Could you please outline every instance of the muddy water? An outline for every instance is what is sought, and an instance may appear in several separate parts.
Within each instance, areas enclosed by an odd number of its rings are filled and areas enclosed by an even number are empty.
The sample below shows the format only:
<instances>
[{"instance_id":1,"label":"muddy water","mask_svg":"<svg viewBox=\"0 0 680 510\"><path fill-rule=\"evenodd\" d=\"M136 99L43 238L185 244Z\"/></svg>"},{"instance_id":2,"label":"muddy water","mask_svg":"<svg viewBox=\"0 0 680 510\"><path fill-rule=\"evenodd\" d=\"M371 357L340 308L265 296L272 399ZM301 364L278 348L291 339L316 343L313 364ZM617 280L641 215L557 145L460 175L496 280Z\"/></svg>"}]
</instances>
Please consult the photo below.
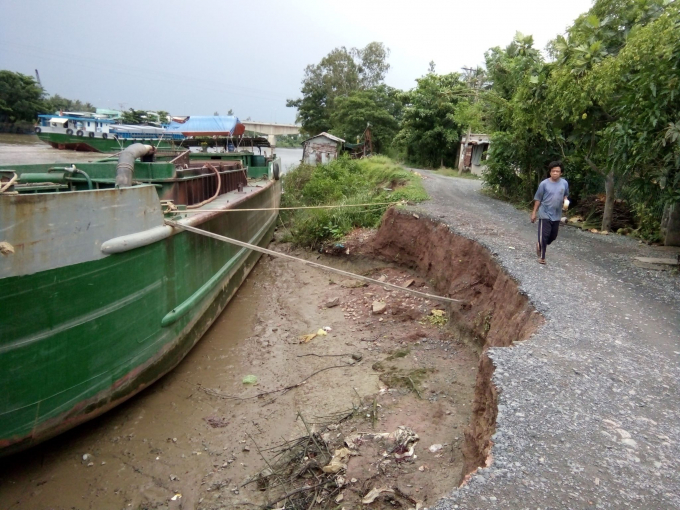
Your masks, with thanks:
<instances>
[{"instance_id":1,"label":"muddy water","mask_svg":"<svg viewBox=\"0 0 680 510\"><path fill-rule=\"evenodd\" d=\"M11 164L22 164L51 162L60 163L98 160L106 156L99 153L80 152L55 149L40 140L34 135L23 135L0 133L0 165ZM284 173L299 163L302 156L302 148L277 148L276 153L281 159Z\"/></svg>"},{"instance_id":2,"label":"muddy water","mask_svg":"<svg viewBox=\"0 0 680 510\"><path fill-rule=\"evenodd\" d=\"M101 154L95 153L68 151L55 149L40 140L34 135L23 135L0 133L0 165L15 164L48 163L52 162L59 163L86 161L91 161L105 157Z\"/></svg>"}]
</instances>

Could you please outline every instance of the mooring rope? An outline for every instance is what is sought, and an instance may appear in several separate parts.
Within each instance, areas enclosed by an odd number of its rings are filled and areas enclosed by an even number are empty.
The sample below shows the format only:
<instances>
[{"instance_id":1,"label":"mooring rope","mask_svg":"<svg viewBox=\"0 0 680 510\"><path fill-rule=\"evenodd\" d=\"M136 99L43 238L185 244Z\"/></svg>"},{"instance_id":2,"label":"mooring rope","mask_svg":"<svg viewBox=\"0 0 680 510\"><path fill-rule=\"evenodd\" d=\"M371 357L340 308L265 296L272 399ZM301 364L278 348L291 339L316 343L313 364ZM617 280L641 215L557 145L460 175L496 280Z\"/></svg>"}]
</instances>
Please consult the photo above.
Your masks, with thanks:
<instances>
[{"instance_id":1,"label":"mooring rope","mask_svg":"<svg viewBox=\"0 0 680 510\"><path fill-rule=\"evenodd\" d=\"M329 209L351 207L374 206L388 206L401 204L405 202L388 202L384 203L374 203L352 204L317 206L280 207L274 208L263 208L241 209L212 209L190 210L182 211L184 210L178 210L175 212L182 213L224 212L241 212L264 211L300 210L303 209Z\"/></svg>"},{"instance_id":2,"label":"mooring rope","mask_svg":"<svg viewBox=\"0 0 680 510\"><path fill-rule=\"evenodd\" d=\"M13 176L8 182L3 185L0 186L0 194L4 193L17 181L18 177L17 173L13 171Z\"/></svg>"},{"instance_id":3,"label":"mooring rope","mask_svg":"<svg viewBox=\"0 0 680 510\"><path fill-rule=\"evenodd\" d=\"M458 303L462 301L451 298L440 296L418 291L367 277L296 257L231 238L169 220L165 220L166 224L173 227L209 237L228 243L256 251L276 257L297 262L329 272L377 285L394 290L405 292L425 298L450 303Z\"/></svg>"}]
</instances>

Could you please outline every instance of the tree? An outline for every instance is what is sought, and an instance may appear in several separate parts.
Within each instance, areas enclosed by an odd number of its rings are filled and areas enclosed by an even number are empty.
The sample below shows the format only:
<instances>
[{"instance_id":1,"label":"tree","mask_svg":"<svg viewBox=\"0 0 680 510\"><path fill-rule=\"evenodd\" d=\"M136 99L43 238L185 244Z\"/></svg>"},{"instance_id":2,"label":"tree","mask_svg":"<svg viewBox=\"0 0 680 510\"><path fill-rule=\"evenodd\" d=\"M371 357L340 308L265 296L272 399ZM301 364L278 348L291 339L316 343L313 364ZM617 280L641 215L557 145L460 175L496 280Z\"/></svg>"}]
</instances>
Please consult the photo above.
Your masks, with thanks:
<instances>
[{"instance_id":1,"label":"tree","mask_svg":"<svg viewBox=\"0 0 680 510\"><path fill-rule=\"evenodd\" d=\"M88 102L83 103L79 100L73 100L65 98L57 94L45 99L46 109L50 112L66 111L73 112L95 112L96 110L95 106Z\"/></svg>"},{"instance_id":2,"label":"tree","mask_svg":"<svg viewBox=\"0 0 680 510\"><path fill-rule=\"evenodd\" d=\"M0 71L0 72L0 118L10 122L25 121L29 122L34 121L37 115L45 110L45 104L43 100L43 89L38 85L33 77L5 70Z\"/></svg>"},{"instance_id":3,"label":"tree","mask_svg":"<svg viewBox=\"0 0 680 510\"><path fill-rule=\"evenodd\" d=\"M548 115L568 119L569 140L575 145L575 160L585 161L591 170L604 178L606 199L601 229L610 231L617 183L620 189L631 174L630 158L633 147L627 143L633 125L642 130L634 135L648 146L655 145L648 135L663 142L664 134L660 125L657 133L653 136L654 126L636 124L632 110L638 109L630 99L642 99L633 92L631 97L631 81L638 90L644 90L652 99L643 103L647 115L656 116L655 122L668 119L667 114L659 110L660 104L655 90L645 88L656 87L649 74L645 77L631 72L630 65L622 67L619 63L624 56L630 53L634 55L633 60L640 57L639 52L634 49L627 50L632 38L646 27L653 32L665 8L663 0L597 0L590 10L578 18L568 32L567 38L558 37L553 45L557 58L549 86L548 100L552 108ZM671 29L667 34L673 42L673 27L677 28L677 8L670 7L664 19ZM657 40L660 47L668 47L667 41ZM671 11L675 11L675 22L671 18ZM659 52L647 51L650 57ZM672 78L672 73L666 73L665 77ZM621 102L628 95L628 101Z\"/></svg>"},{"instance_id":4,"label":"tree","mask_svg":"<svg viewBox=\"0 0 680 510\"><path fill-rule=\"evenodd\" d=\"M304 132L311 135L324 131L330 131L332 127L331 118L335 108L335 100L339 97L347 97L353 92L374 87L382 82L390 66L386 61L390 51L381 43L374 42L361 49L340 47L333 50L316 65L307 65L301 87L302 97L297 99L288 99L286 106L298 108L297 120L301 125Z\"/></svg>"},{"instance_id":5,"label":"tree","mask_svg":"<svg viewBox=\"0 0 680 510\"><path fill-rule=\"evenodd\" d=\"M429 74L418 79L416 88L402 95L404 106L402 125L395 142L405 149L407 159L416 164L433 167L442 164L453 166L462 128L455 118L455 109L466 93L466 88L457 72L445 75Z\"/></svg>"},{"instance_id":6,"label":"tree","mask_svg":"<svg viewBox=\"0 0 680 510\"><path fill-rule=\"evenodd\" d=\"M352 92L349 96L336 98L336 107L331 117L332 133L352 143L363 134L370 123L375 153L383 152L391 143L399 128L398 119L401 115L402 106L399 96L399 91L386 85L382 85L374 88Z\"/></svg>"},{"instance_id":7,"label":"tree","mask_svg":"<svg viewBox=\"0 0 680 510\"><path fill-rule=\"evenodd\" d=\"M162 124L166 124L170 122L170 116L168 112L167 111L159 110L158 112L157 110L158 121Z\"/></svg>"},{"instance_id":8,"label":"tree","mask_svg":"<svg viewBox=\"0 0 680 510\"><path fill-rule=\"evenodd\" d=\"M121 121L125 124L137 125L145 123L146 112L142 110L136 110L131 108L127 111L123 112Z\"/></svg>"},{"instance_id":9,"label":"tree","mask_svg":"<svg viewBox=\"0 0 680 510\"><path fill-rule=\"evenodd\" d=\"M361 88L366 89L378 86L384 80L385 76L389 70L390 66L387 62L390 52L389 48L386 48L382 42L372 42L362 49L353 48L352 53L358 66L358 70Z\"/></svg>"},{"instance_id":10,"label":"tree","mask_svg":"<svg viewBox=\"0 0 680 510\"><path fill-rule=\"evenodd\" d=\"M551 66L544 62L539 52L533 48L533 38L518 32L511 43L504 49L497 47L491 49L485 54L486 64L486 74L478 102L473 105L463 105L457 113L461 119L468 118L478 113L491 136L491 144L484 178L486 187L494 192L511 199L523 202L531 200L538 184L546 175L546 166L549 161L560 158L559 144L554 140L555 134L551 119L545 115L546 87L550 78Z\"/></svg>"}]
</instances>

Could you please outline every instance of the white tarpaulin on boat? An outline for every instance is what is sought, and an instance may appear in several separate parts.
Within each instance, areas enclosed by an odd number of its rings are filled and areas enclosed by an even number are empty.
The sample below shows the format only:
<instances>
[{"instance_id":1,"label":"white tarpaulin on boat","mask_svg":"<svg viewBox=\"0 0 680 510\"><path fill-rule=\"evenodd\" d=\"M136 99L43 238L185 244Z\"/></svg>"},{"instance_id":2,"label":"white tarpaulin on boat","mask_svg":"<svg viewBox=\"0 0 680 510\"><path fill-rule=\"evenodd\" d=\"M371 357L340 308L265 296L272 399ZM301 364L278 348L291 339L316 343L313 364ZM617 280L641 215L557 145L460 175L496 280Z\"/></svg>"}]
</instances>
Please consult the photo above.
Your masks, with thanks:
<instances>
[{"instance_id":1,"label":"white tarpaulin on boat","mask_svg":"<svg viewBox=\"0 0 680 510\"><path fill-rule=\"evenodd\" d=\"M52 118L51 120L50 118L50 123L58 123L63 125L64 124L68 122L68 119L64 118Z\"/></svg>"}]
</instances>

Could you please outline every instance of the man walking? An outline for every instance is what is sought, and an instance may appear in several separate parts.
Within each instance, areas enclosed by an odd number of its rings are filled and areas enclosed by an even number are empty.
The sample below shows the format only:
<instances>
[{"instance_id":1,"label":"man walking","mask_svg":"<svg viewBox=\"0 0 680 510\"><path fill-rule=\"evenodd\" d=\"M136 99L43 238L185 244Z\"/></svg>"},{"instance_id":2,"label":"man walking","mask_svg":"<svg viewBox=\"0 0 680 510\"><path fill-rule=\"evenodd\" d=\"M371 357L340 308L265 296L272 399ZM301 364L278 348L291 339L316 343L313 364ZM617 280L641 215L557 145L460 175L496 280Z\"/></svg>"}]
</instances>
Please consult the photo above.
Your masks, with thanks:
<instances>
[{"instance_id":1,"label":"man walking","mask_svg":"<svg viewBox=\"0 0 680 510\"><path fill-rule=\"evenodd\" d=\"M568 207L568 200L569 190L567 181L561 177L564 168L560 161L554 161L549 164L550 177L541 182L534 197L534 207L531 216L531 223L535 222L538 214L538 241L536 245L536 252L539 264L545 264L546 249L557 237L562 211Z\"/></svg>"}]
</instances>

